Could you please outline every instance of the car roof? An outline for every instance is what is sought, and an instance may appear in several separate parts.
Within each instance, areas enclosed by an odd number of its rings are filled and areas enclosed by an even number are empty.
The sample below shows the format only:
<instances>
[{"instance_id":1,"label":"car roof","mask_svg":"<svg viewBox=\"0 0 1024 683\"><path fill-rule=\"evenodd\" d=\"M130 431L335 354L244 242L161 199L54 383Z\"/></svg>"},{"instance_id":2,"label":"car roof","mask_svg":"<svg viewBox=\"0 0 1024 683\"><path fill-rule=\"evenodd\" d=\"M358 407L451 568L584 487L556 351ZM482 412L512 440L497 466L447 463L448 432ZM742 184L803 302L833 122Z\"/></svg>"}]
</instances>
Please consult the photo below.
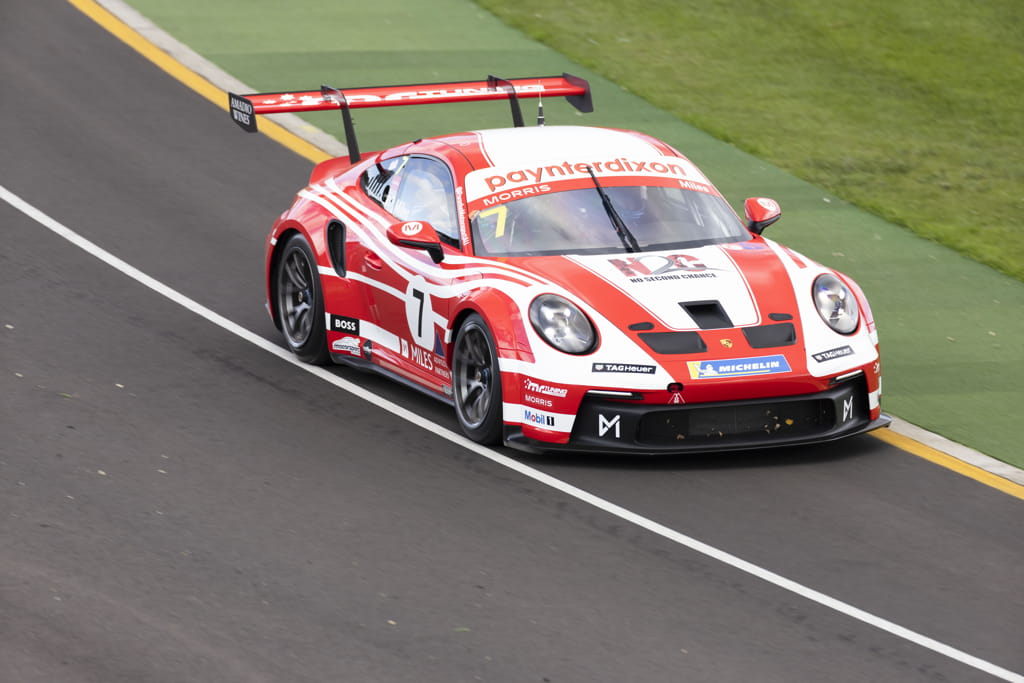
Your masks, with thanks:
<instances>
[{"instance_id":1,"label":"car roof","mask_svg":"<svg viewBox=\"0 0 1024 683\"><path fill-rule=\"evenodd\" d=\"M598 127L576 126L538 126L479 130L432 138L430 142L439 142L456 149L469 160L473 168L508 167L555 159L570 161L587 160L596 157L610 159L621 157L646 158L654 156L677 156L677 152L664 143L650 136L632 131Z\"/></svg>"}]
</instances>

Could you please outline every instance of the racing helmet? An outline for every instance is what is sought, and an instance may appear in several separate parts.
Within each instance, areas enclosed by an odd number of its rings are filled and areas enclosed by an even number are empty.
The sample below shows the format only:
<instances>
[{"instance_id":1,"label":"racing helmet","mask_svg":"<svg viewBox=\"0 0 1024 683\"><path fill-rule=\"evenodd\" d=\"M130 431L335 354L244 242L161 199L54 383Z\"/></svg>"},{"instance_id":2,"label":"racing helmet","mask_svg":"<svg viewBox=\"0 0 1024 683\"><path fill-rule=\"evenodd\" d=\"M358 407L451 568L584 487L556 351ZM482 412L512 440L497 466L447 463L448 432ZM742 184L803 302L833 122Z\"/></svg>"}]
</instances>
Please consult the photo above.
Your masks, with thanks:
<instances>
[{"instance_id":1,"label":"racing helmet","mask_svg":"<svg viewBox=\"0 0 1024 683\"><path fill-rule=\"evenodd\" d=\"M407 173L400 190L401 217L408 220L421 220L431 223L439 233L448 234L454 227L445 185L435 174L429 173Z\"/></svg>"},{"instance_id":2,"label":"racing helmet","mask_svg":"<svg viewBox=\"0 0 1024 683\"><path fill-rule=\"evenodd\" d=\"M647 188L643 186L621 186L609 188L609 194L612 202L620 217L627 221L634 221L640 218L645 214L647 206Z\"/></svg>"}]
</instances>

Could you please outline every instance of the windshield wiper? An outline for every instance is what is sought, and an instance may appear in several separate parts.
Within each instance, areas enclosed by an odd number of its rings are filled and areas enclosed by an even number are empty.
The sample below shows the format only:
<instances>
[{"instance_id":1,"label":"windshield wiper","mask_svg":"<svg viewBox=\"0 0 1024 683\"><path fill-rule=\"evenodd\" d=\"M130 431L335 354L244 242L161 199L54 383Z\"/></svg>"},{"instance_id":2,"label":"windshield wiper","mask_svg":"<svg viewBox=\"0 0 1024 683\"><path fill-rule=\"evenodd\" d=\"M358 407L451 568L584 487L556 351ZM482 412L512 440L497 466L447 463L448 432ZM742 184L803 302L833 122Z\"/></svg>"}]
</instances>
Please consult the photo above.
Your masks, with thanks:
<instances>
[{"instance_id":1,"label":"windshield wiper","mask_svg":"<svg viewBox=\"0 0 1024 683\"><path fill-rule=\"evenodd\" d=\"M599 182L591 166L587 165L587 169L601 198L605 210L616 232L623 244L627 252L639 252L640 248L638 243L623 220L619 215L613 205L610 199Z\"/></svg>"}]
</instances>

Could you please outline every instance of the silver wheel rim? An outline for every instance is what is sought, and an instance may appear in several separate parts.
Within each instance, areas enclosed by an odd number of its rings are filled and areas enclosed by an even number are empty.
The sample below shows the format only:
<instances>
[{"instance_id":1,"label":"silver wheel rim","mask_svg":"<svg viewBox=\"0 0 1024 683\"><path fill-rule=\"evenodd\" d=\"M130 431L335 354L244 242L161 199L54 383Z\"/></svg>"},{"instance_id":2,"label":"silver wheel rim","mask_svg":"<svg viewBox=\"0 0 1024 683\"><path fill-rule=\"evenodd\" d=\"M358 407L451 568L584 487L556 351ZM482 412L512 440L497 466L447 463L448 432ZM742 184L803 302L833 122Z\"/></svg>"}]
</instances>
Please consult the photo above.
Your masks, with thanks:
<instances>
[{"instance_id":1,"label":"silver wheel rim","mask_svg":"<svg viewBox=\"0 0 1024 683\"><path fill-rule=\"evenodd\" d=\"M455 389L459 412L467 427L474 429L480 427L486 420L491 404L491 397L495 379L493 375L493 360L488 342L484 332L479 327L471 326L464 331L454 351Z\"/></svg>"},{"instance_id":2,"label":"silver wheel rim","mask_svg":"<svg viewBox=\"0 0 1024 683\"><path fill-rule=\"evenodd\" d=\"M300 347L309 340L313 327L315 289L312 269L306 256L300 249L292 249L286 256L281 266L281 273L278 285L278 300L284 333L293 347Z\"/></svg>"}]
</instances>

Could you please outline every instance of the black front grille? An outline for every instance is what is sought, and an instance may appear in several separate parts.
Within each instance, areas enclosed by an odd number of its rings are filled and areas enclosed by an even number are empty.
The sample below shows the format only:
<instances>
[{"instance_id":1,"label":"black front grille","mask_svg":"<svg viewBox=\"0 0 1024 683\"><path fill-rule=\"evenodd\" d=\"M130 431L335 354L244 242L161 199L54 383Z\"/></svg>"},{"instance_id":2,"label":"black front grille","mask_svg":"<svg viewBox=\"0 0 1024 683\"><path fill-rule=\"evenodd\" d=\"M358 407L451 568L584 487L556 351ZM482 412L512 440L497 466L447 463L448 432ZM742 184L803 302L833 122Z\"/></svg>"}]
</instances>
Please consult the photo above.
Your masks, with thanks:
<instances>
[{"instance_id":1,"label":"black front grille","mask_svg":"<svg viewBox=\"0 0 1024 683\"><path fill-rule=\"evenodd\" d=\"M716 441L737 437L751 437L767 439L785 438L810 434L829 428L835 423L835 411L832 401L814 398L805 400L750 404L723 404L706 407L693 407L676 410L665 410L644 415L639 421L637 439L638 443L655 445L676 443L682 441L693 443Z\"/></svg>"},{"instance_id":2,"label":"black front grille","mask_svg":"<svg viewBox=\"0 0 1024 683\"><path fill-rule=\"evenodd\" d=\"M587 396L580 406L568 448L608 452L669 452L735 450L827 441L864 430L871 421L865 379L861 376L818 393L792 396L706 403L660 405L620 401L597 395Z\"/></svg>"}]
</instances>

